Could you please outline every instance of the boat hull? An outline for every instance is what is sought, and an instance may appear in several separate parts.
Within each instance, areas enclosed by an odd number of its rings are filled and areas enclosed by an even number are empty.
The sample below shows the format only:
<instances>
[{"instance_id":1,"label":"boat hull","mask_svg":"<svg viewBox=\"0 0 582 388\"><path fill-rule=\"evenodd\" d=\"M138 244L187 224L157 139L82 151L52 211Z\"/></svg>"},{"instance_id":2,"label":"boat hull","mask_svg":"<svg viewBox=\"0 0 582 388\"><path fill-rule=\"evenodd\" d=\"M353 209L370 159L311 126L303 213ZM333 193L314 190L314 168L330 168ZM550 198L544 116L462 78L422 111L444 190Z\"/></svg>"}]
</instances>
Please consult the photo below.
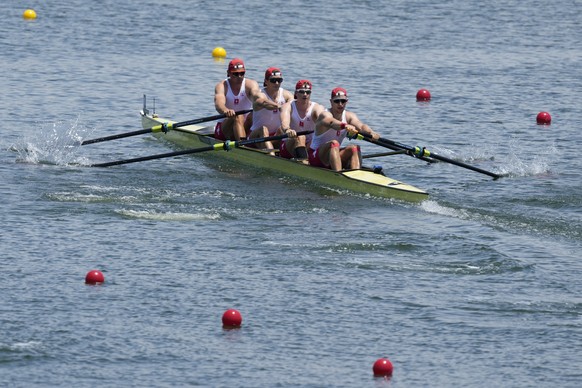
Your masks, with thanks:
<instances>
[{"instance_id":1,"label":"boat hull","mask_svg":"<svg viewBox=\"0 0 582 388\"><path fill-rule=\"evenodd\" d=\"M413 202L418 202L428 198L428 193L423 190L366 169L358 170L346 170L338 172L323 168L308 166L301 163L271 155L264 151L243 146L226 151L209 151L214 156L249 166L270 170L286 175L300 178L317 183L322 186L336 189L345 190L378 197L391 198ZM217 143L213 136L213 128L199 125L189 125L168 130L167 133L155 131L154 136L165 140L184 148L194 148L203 147ZM144 129L151 128L160 124L174 122L160 118L155 115L150 115L141 111L142 125Z\"/></svg>"}]
</instances>

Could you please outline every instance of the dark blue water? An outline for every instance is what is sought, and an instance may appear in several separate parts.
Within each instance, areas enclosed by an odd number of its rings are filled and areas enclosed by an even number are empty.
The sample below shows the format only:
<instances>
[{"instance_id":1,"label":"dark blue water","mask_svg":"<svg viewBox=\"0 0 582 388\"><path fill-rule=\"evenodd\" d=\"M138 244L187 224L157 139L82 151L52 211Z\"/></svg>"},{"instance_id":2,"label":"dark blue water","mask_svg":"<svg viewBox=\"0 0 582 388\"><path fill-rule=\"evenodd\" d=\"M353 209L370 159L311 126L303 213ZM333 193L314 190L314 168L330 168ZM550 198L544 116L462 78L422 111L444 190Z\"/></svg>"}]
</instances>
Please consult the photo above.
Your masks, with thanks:
<instances>
[{"instance_id":1,"label":"dark blue water","mask_svg":"<svg viewBox=\"0 0 582 388\"><path fill-rule=\"evenodd\" d=\"M471 0L436 3L411 1L314 4L302 1L248 2L109 1L81 2L33 1L26 5L10 0L3 7L0 27L2 134L0 143L1 243L0 274L0 386L287 386L576 387L581 382L582 295L580 252L582 240L582 163L576 152L581 142L579 96L582 92L581 7L579 1L485 3ZM216 161L211 154L153 161L102 169L85 167L93 163L168 152L171 146L146 135L80 147L79 140L138 130L143 93L159 114L180 121L213 115L213 86L224 77L227 63L210 57L217 45L246 60L248 76L260 80L267 66L281 66L288 89L301 77L314 81L313 99L328 106L328 92L337 85L349 89L349 108L383 136L506 176L499 180L446 163L429 165L402 155L371 159L393 177L430 191L431 199L417 205L337 191L269 173ZM371 365L382 356L395 364L392 380L373 378ZM223 331L221 314L231 307L243 313L243 328ZM85 286L84 277L90 269L102 269L107 280L103 286ZM416 103L415 93L426 87L433 97L430 103ZM551 112L551 126L535 125L539 111ZM35 8L38 18L32 22L21 19L25 8ZM363 143L364 154L385 151Z\"/></svg>"}]
</instances>

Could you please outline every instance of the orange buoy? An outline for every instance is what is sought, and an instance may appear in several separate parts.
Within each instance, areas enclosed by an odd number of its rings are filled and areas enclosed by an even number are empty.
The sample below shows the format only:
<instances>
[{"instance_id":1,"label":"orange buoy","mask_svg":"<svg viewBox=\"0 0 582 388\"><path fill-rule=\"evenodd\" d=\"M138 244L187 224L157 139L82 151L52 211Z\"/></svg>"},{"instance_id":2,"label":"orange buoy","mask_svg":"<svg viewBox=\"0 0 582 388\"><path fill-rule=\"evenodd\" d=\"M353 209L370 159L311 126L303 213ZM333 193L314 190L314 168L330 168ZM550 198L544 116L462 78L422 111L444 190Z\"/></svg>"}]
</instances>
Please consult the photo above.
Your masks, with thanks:
<instances>
[{"instance_id":1,"label":"orange buoy","mask_svg":"<svg viewBox=\"0 0 582 388\"><path fill-rule=\"evenodd\" d=\"M551 123L551 115L547 112L539 112L536 118L536 121L538 125L550 125Z\"/></svg>"},{"instance_id":2,"label":"orange buoy","mask_svg":"<svg viewBox=\"0 0 582 388\"><path fill-rule=\"evenodd\" d=\"M374 363L373 368L373 372L375 376L380 376L384 377L387 376L391 376L393 372L393 366L389 359L385 358L380 358Z\"/></svg>"},{"instance_id":3,"label":"orange buoy","mask_svg":"<svg viewBox=\"0 0 582 388\"><path fill-rule=\"evenodd\" d=\"M237 328L241 326L242 322L242 316L240 312L238 310L234 309L230 309L226 311L225 311L222 317L222 319L223 327L228 328Z\"/></svg>"},{"instance_id":4,"label":"orange buoy","mask_svg":"<svg viewBox=\"0 0 582 388\"><path fill-rule=\"evenodd\" d=\"M104 283L105 279L103 274L101 271L97 270L92 270L88 272L86 276L85 281L86 284L95 285L99 284Z\"/></svg>"},{"instance_id":5,"label":"orange buoy","mask_svg":"<svg viewBox=\"0 0 582 388\"><path fill-rule=\"evenodd\" d=\"M417 91L416 98L417 101L427 101L431 100L431 96L430 92L426 89L425 90L424 88Z\"/></svg>"}]
</instances>

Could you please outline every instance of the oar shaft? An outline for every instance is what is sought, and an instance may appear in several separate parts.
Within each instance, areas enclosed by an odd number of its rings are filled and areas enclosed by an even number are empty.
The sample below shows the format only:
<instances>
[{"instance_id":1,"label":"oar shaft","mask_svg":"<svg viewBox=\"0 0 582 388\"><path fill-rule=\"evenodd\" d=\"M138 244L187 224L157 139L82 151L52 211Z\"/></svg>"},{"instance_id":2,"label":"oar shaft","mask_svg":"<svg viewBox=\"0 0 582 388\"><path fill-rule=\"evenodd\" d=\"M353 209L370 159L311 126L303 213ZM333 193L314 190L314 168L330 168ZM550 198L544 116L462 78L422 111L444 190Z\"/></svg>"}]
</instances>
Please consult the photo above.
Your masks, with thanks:
<instances>
[{"instance_id":1,"label":"oar shaft","mask_svg":"<svg viewBox=\"0 0 582 388\"><path fill-rule=\"evenodd\" d=\"M272 141L281 140L288 137L287 133L286 134L280 135L264 138L260 138L244 140L235 142L235 147L250 145L260 143L262 143L266 141ZM303 131L299 132L296 132L297 136L306 135L313 132L314 131Z\"/></svg>"},{"instance_id":2,"label":"oar shaft","mask_svg":"<svg viewBox=\"0 0 582 388\"><path fill-rule=\"evenodd\" d=\"M118 134L99 138L88 140L81 142L81 145L86 145L101 142L118 139L137 135L144 134L151 132L151 129L143 129L145 130L140 130L131 132Z\"/></svg>"},{"instance_id":3,"label":"oar shaft","mask_svg":"<svg viewBox=\"0 0 582 388\"><path fill-rule=\"evenodd\" d=\"M90 167L107 167L112 166L159 159L203 152L217 150L228 150L232 148L266 142L267 141L280 140L288 137L287 133L282 135L239 141L227 141L223 143L217 143L213 145L194 149L190 149L142 157L135 158L102 163L90 165ZM298 132L297 135L305 135L310 133L313 131L305 131L301 132Z\"/></svg>"},{"instance_id":4,"label":"oar shaft","mask_svg":"<svg viewBox=\"0 0 582 388\"><path fill-rule=\"evenodd\" d=\"M418 157L428 157L455 165L477 172L487 175L496 179L500 178L502 176L465 163L453 160L449 158L432 153L424 148L414 147L383 138L379 138L376 143L372 138L370 134L358 133L358 138L366 140L378 144L383 145L388 148L395 147L409 151L414 155Z\"/></svg>"},{"instance_id":5,"label":"oar shaft","mask_svg":"<svg viewBox=\"0 0 582 388\"><path fill-rule=\"evenodd\" d=\"M107 136L90 140L82 141L80 145L85 145L112 140L128 137L154 132L158 132L190 125L193 125L205 122L217 120L226 117L225 113L205 117L176 123L161 124L147 129ZM234 112L237 115L249 113L252 109Z\"/></svg>"},{"instance_id":6,"label":"oar shaft","mask_svg":"<svg viewBox=\"0 0 582 388\"><path fill-rule=\"evenodd\" d=\"M422 160L429 163L433 163L436 161L426 157L413 154L410 150L406 148L401 146L397 146L390 143L385 142L380 139L378 140L374 140L370 139L363 139L369 141L375 144L378 144L387 148L397 151L399 150L402 151L408 155Z\"/></svg>"},{"instance_id":7,"label":"oar shaft","mask_svg":"<svg viewBox=\"0 0 582 388\"><path fill-rule=\"evenodd\" d=\"M492 172L461 162L429 152L425 150L426 154L424 155L426 156L452 164L477 172L487 175L495 179L501 178L501 175L496 174Z\"/></svg>"},{"instance_id":8,"label":"oar shaft","mask_svg":"<svg viewBox=\"0 0 582 388\"><path fill-rule=\"evenodd\" d=\"M108 167L110 166L126 164L144 161L166 158L207 151L222 149L224 148L225 143L217 143L216 145L210 146L195 149L191 149L160 154L130 159L121 160L110 162L95 164L89 166L91 167Z\"/></svg>"},{"instance_id":9,"label":"oar shaft","mask_svg":"<svg viewBox=\"0 0 582 388\"><path fill-rule=\"evenodd\" d=\"M227 116L224 114L219 114L217 115L209 116L202 118L195 119L171 124L172 123L158 125L149 129L153 132L157 132L168 129L169 130L190 125L193 125L205 122L217 120ZM236 110L235 115L245 114L251 112L252 112L252 108L247 110L237 111Z\"/></svg>"},{"instance_id":10,"label":"oar shaft","mask_svg":"<svg viewBox=\"0 0 582 388\"><path fill-rule=\"evenodd\" d=\"M366 159L368 158L372 158L379 157L396 155L403 154L408 152L407 150L401 149L402 150L397 150L390 152L376 153L372 154L362 155L362 158Z\"/></svg>"}]
</instances>

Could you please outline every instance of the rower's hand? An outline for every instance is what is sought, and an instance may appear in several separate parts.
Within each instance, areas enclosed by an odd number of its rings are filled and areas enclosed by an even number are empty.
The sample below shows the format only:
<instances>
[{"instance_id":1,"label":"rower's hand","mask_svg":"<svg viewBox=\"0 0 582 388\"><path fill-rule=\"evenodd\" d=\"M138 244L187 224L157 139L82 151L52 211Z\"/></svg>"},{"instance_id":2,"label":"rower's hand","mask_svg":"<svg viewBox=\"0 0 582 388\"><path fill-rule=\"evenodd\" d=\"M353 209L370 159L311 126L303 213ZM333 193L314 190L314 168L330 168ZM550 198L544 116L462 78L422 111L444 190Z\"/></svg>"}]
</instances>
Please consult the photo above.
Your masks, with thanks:
<instances>
[{"instance_id":1,"label":"rower's hand","mask_svg":"<svg viewBox=\"0 0 582 388\"><path fill-rule=\"evenodd\" d=\"M227 117L233 117L237 114L236 113L233 109L229 109L223 113Z\"/></svg>"},{"instance_id":2,"label":"rower's hand","mask_svg":"<svg viewBox=\"0 0 582 388\"><path fill-rule=\"evenodd\" d=\"M264 106L265 109L276 111L274 110L281 110L282 105L272 101L267 101Z\"/></svg>"},{"instance_id":3,"label":"rower's hand","mask_svg":"<svg viewBox=\"0 0 582 388\"><path fill-rule=\"evenodd\" d=\"M378 140L380 139L380 135L377 133L373 132L372 135L372 139L374 140Z\"/></svg>"},{"instance_id":4,"label":"rower's hand","mask_svg":"<svg viewBox=\"0 0 582 388\"><path fill-rule=\"evenodd\" d=\"M347 131L348 137L351 138L355 138L358 134L356 127L350 124L347 124L345 128Z\"/></svg>"},{"instance_id":5,"label":"rower's hand","mask_svg":"<svg viewBox=\"0 0 582 388\"><path fill-rule=\"evenodd\" d=\"M288 137L289 138L296 138L297 136L297 134L295 130L291 129L290 129L285 132L285 133Z\"/></svg>"}]
</instances>

